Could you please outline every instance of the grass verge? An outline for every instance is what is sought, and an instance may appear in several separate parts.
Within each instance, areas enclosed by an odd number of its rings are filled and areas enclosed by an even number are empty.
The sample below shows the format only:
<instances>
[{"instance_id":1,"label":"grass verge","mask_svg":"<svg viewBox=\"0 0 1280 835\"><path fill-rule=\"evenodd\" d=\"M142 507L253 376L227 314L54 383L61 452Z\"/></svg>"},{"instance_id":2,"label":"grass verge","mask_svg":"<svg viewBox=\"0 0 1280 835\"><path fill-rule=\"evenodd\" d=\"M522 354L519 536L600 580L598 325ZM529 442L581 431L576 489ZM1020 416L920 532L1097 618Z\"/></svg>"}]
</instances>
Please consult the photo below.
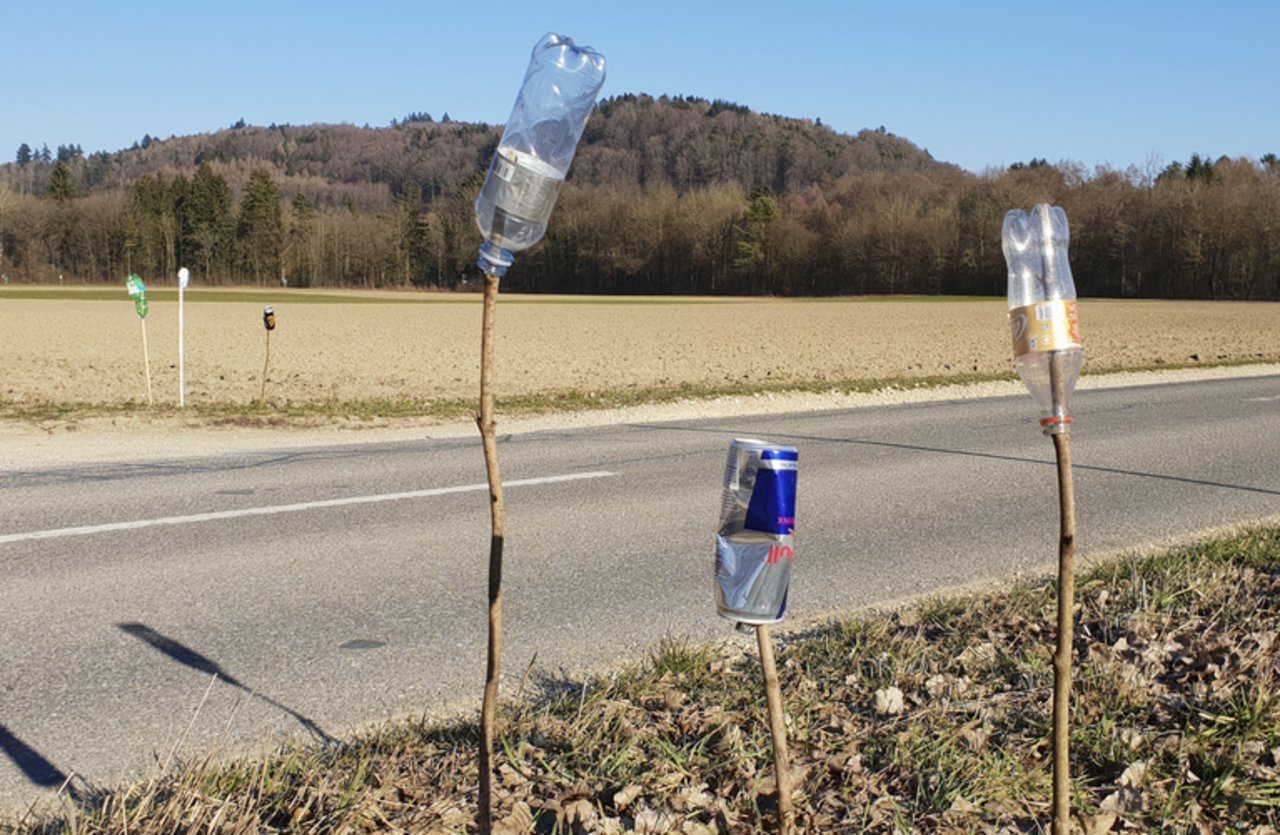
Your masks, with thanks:
<instances>
[{"instance_id":1,"label":"grass verge","mask_svg":"<svg viewBox=\"0 0 1280 835\"><path fill-rule=\"evenodd\" d=\"M182 410L174 404L149 405L140 400L110 402L20 401L0 399L0 421L71 424L90 419L129 417L181 420L191 423L219 426L284 427L320 425L337 421L372 423L409 419L452 421L472 417L478 404L474 397L423 399L374 398L359 400L338 400L195 403ZM726 397L780 394L847 394L919 390L1018 379L1011 371L999 374L957 373L936 376L863 379L788 381L751 380L742 382L704 385L686 383L613 389L543 391L536 394L497 397L497 411L504 418L710 400ZM1086 377L1119 373L1256 365L1257 359L1208 363L1177 363L1094 369Z\"/></svg>"},{"instance_id":2,"label":"grass verge","mask_svg":"<svg viewBox=\"0 0 1280 835\"><path fill-rule=\"evenodd\" d=\"M860 617L781 637L779 658L800 824L808 832L1048 832L1051 756L1048 721L1055 590L1048 581L1022 584L996 593L936 600L892 614ZM1131 831L1274 833L1280 818L1280 706L1276 649L1280 644L1280 527L1256 529L1152 557L1128 557L1098 567L1079 579L1072 728L1073 810L1084 833ZM748 833L772 831L776 803L764 695L751 642L729 642L717 648L668 641L645 661L604 677L539 680L534 697L504 704L501 714L496 809L500 832L621 832ZM471 723L394 725L330 748L299 748L219 767L193 764L144 783L111 791L86 791L59 814L24 821L14 830L22 833L315 832L464 832L475 818L477 727Z\"/></svg>"},{"instance_id":3,"label":"grass verge","mask_svg":"<svg viewBox=\"0 0 1280 835\"><path fill-rule=\"evenodd\" d=\"M454 420L472 416L478 404L474 397L441 399L394 399L338 400L195 404L181 410L174 405L150 405L137 400L108 403L0 400L0 419L32 423L55 422L74 422L88 418L137 417L178 418L215 425L284 425L331 420L379 421L412 418ZM497 410L506 418L549 413L608 409L735 396L748 396L785 393L857 393L892 389L902 390L934 388L946 385L960 385L995 379L1014 379L1012 374L984 376L974 374L936 377L871 380L783 382L754 381L737 384L703 385L686 384L586 391L564 390L497 398Z\"/></svg>"}]
</instances>

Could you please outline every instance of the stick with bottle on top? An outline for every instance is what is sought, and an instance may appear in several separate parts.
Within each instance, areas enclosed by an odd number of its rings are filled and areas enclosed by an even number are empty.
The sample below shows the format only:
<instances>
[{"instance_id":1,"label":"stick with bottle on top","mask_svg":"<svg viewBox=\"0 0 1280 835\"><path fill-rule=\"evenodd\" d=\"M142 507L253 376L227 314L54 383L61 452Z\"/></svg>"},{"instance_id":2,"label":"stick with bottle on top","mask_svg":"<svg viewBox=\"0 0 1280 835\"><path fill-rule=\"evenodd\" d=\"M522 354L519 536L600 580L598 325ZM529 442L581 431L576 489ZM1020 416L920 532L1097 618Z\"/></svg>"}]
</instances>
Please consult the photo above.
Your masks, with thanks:
<instances>
[{"instance_id":1,"label":"stick with bottle on top","mask_svg":"<svg viewBox=\"0 0 1280 835\"><path fill-rule=\"evenodd\" d=\"M141 323L147 397L148 405L153 405L152 386L146 323L146 319L149 309L145 284L137 274L130 274L126 280L126 289L128 294L134 301L136 311Z\"/></svg>"},{"instance_id":2,"label":"stick with bottle on top","mask_svg":"<svg viewBox=\"0 0 1280 835\"><path fill-rule=\"evenodd\" d=\"M1069 709L1074 619L1075 504L1069 444L1071 419L1067 405L1084 361L1074 282L1068 260L1069 229L1066 214L1061 208L1038 203L1030 212L1015 209L1006 214L1002 231L1002 243L1008 269L1008 305L1016 369L1042 411L1041 427L1054 441L1058 473L1060 521L1057 626L1057 644L1054 658L1053 735L1053 801L1052 830L1055 835L1066 835L1070 830Z\"/></svg>"},{"instance_id":3,"label":"stick with bottle on top","mask_svg":"<svg viewBox=\"0 0 1280 835\"><path fill-rule=\"evenodd\" d=\"M501 577L505 519L501 479L497 456L492 386L493 319L500 279L512 265L515 253L530 247L543 237L552 210L605 77L605 56L562 35L550 32L535 43L522 86L500 140L475 207L478 226L484 237L477 264L485 277L482 326L480 401L477 422L482 438L490 493L491 539L489 558L489 634L486 682L482 706L480 763L479 826L481 833L491 832L493 721L497 697L501 644Z\"/></svg>"}]
</instances>

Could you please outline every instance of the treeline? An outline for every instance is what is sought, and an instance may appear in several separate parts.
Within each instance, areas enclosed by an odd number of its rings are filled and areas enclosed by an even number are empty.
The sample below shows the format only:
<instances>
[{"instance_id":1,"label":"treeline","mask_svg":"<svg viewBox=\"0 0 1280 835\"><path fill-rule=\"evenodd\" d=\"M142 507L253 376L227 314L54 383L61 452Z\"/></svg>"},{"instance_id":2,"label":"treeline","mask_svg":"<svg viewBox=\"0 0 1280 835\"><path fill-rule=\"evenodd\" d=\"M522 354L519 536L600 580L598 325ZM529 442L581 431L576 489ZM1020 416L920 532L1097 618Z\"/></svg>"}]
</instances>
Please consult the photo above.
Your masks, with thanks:
<instances>
[{"instance_id":1,"label":"treeline","mask_svg":"<svg viewBox=\"0 0 1280 835\"><path fill-rule=\"evenodd\" d=\"M603 101L592 118L544 241L520 256L503 284L513 290L579 293L820 295L882 293L1003 294L1006 283L999 228L1006 210L1048 201L1066 208L1072 227L1071 260L1081 292L1091 296L1280 299L1280 166L1272 153L1257 159L1192 159L1157 172L1094 170L1037 160L977 176L934 161L927 152L881 128L844 136L814 121L756 114L734 104L681 97L621 96ZM291 286L457 287L474 279L478 237L472 207L501 130L413 113L387 128L235 125L216 134L144 141L121 153L84 155L76 144L35 152L24 144L14 162L0 166L0 272L16 281L118 281L132 271L164 284L186 265L200 283L287 283Z\"/></svg>"},{"instance_id":2,"label":"treeline","mask_svg":"<svg viewBox=\"0 0 1280 835\"><path fill-rule=\"evenodd\" d=\"M955 170L857 172L780 195L725 186L679 193L665 186L646 189L581 186L566 191L544 243L518 260L510 282L516 289L567 292L819 295L911 293L1005 295L1006 271L999 234L1006 211L1047 201L1065 208L1071 225L1071 262L1080 292L1091 296L1220 299L1280 299L1280 164L1270 154L1261 161L1220 159L1210 164L1194 156L1187 166L1175 163L1148 181L1131 172L1036 165L978 177Z\"/></svg>"}]
</instances>

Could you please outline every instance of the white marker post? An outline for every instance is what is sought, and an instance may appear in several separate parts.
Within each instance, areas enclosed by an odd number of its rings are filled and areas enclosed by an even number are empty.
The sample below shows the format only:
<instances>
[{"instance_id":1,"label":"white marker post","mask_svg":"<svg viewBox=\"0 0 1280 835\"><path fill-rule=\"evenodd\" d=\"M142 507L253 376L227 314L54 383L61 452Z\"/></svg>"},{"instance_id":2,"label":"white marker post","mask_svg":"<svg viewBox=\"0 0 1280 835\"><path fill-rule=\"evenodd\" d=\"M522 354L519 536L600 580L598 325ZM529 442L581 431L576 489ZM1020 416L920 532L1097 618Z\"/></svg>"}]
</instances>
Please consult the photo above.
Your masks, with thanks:
<instances>
[{"instance_id":1,"label":"white marker post","mask_svg":"<svg viewBox=\"0 0 1280 835\"><path fill-rule=\"evenodd\" d=\"M178 271L179 306L178 311L178 336L179 404L180 408L185 408L185 372L184 331L184 292L189 282L190 275L188 269L184 267Z\"/></svg>"}]
</instances>

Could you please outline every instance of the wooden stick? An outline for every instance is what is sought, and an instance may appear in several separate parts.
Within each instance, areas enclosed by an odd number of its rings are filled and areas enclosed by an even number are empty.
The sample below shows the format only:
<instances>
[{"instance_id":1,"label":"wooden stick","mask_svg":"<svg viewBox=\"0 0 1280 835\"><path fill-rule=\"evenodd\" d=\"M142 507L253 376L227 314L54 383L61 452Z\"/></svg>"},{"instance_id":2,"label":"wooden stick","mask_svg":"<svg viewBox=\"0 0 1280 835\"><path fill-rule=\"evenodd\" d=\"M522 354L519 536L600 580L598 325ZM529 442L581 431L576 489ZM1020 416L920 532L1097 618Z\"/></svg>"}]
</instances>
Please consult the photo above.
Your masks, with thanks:
<instances>
[{"instance_id":1,"label":"wooden stick","mask_svg":"<svg viewBox=\"0 0 1280 835\"><path fill-rule=\"evenodd\" d=\"M483 306L480 394L480 409L476 419L481 434L488 480L491 512L491 534L488 593L489 609L489 632L487 666L481 718L482 741L479 765L480 778L478 819L479 831L485 835L491 832L491 818L494 729L494 717L498 691L500 662L502 614L501 585L503 549L505 533L505 516L502 485L496 446L496 428L491 378L493 347L493 323L500 278L486 273Z\"/></svg>"},{"instance_id":2,"label":"wooden stick","mask_svg":"<svg viewBox=\"0 0 1280 835\"><path fill-rule=\"evenodd\" d=\"M1069 721L1074 621L1075 503L1070 451L1068 424L1063 424L1063 431L1052 435L1057 461L1060 507L1060 529L1058 587L1057 642L1053 663L1054 668L1053 723L1053 806L1052 835L1069 835L1071 790L1069 744L1070 725ZM1054 352L1050 358L1051 385L1055 409L1064 402L1065 395L1060 352Z\"/></svg>"},{"instance_id":3,"label":"wooden stick","mask_svg":"<svg viewBox=\"0 0 1280 835\"><path fill-rule=\"evenodd\" d=\"M144 357L146 380L147 398L149 406L153 404L152 386L147 335L147 330L145 322L145 318L140 318L142 329L142 341Z\"/></svg>"},{"instance_id":4,"label":"wooden stick","mask_svg":"<svg viewBox=\"0 0 1280 835\"><path fill-rule=\"evenodd\" d=\"M785 721L780 686L774 656L772 639L768 625L758 625L756 629L766 692L766 696L775 762L775 776L778 800L778 835L792 835L795 830L795 814L792 804Z\"/></svg>"},{"instance_id":5,"label":"wooden stick","mask_svg":"<svg viewBox=\"0 0 1280 835\"><path fill-rule=\"evenodd\" d=\"M265 394L269 364L270 356L270 339L271 329L266 330L266 346L263 370L261 384L260 401L265 403Z\"/></svg>"}]
</instances>

